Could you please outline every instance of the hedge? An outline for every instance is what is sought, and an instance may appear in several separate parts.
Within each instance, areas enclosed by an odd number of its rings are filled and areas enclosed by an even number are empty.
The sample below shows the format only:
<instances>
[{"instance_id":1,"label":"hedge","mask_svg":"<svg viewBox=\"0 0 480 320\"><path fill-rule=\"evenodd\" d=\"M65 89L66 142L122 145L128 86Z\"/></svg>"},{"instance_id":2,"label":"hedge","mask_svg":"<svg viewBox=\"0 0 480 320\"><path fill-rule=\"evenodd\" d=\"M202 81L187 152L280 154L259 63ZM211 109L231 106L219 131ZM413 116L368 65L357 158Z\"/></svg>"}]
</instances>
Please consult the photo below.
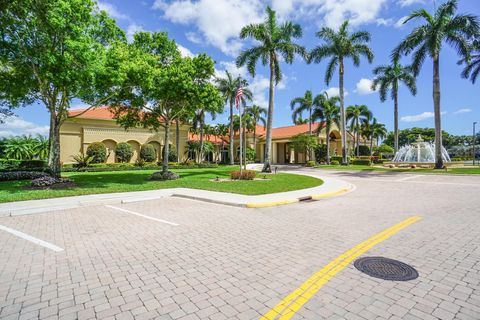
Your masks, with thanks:
<instances>
[{"instance_id":1,"label":"hedge","mask_svg":"<svg viewBox=\"0 0 480 320\"><path fill-rule=\"evenodd\" d=\"M0 159L0 171L9 171L22 169L20 170L25 171L33 171L31 170L39 171L43 171L46 167L46 162L43 160L26 160L6 159Z\"/></svg>"},{"instance_id":2,"label":"hedge","mask_svg":"<svg viewBox=\"0 0 480 320\"><path fill-rule=\"evenodd\" d=\"M129 143L125 142L120 142L122 143L118 143L115 149L116 158L118 162L126 163L130 162L134 152L132 147Z\"/></svg>"},{"instance_id":3,"label":"hedge","mask_svg":"<svg viewBox=\"0 0 480 320\"><path fill-rule=\"evenodd\" d=\"M50 175L44 172L30 171L8 171L6 172L0 172L0 181L7 181L26 180L30 180L39 178L47 176L49 176Z\"/></svg>"},{"instance_id":4,"label":"hedge","mask_svg":"<svg viewBox=\"0 0 480 320\"><path fill-rule=\"evenodd\" d=\"M112 163L110 164L92 165L88 167L79 169L74 167L70 165L64 165L62 168L62 172L111 172L116 171L149 170L162 170L162 165L157 165L147 164L143 166L136 166L131 163ZM190 165L182 164L169 164L169 169L179 169L202 168L217 168L219 164L210 164L203 163L199 164Z\"/></svg>"},{"instance_id":5,"label":"hedge","mask_svg":"<svg viewBox=\"0 0 480 320\"><path fill-rule=\"evenodd\" d=\"M352 164L355 165L364 165L369 166L371 165L371 161L367 159L356 159L352 161Z\"/></svg>"},{"instance_id":6,"label":"hedge","mask_svg":"<svg viewBox=\"0 0 480 320\"><path fill-rule=\"evenodd\" d=\"M107 154L107 150L105 144L101 142L92 142L87 148L86 152L87 156L92 157L93 157L93 159L92 163L102 163L106 161Z\"/></svg>"},{"instance_id":7,"label":"hedge","mask_svg":"<svg viewBox=\"0 0 480 320\"><path fill-rule=\"evenodd\" d=\"M145 144L141 146L140 155L140 159L141 159L147 162L155 162L153 161L157 160L157 154L155 148L150 144Z\"/></svg>"}]
</instances>

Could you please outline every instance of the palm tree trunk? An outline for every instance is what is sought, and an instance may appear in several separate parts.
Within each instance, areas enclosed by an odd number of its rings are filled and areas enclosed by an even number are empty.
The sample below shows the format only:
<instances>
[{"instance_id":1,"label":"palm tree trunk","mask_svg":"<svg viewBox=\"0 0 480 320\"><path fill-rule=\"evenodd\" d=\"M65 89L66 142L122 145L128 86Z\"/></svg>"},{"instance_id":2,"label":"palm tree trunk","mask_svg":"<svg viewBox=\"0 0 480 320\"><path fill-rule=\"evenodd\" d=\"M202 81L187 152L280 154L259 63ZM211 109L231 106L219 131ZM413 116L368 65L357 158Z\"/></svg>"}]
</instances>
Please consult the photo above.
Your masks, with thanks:
<instances>
[{"instance_id":1,"label":"palm tree trunk","mask_svg":"<svg viewBox=\"0 0 480 320\"><path fill-rule=\"evenodd\" d=\"M310 105L309 110L309 135L312 136L312 108ZM313 147L308 154L309 160L315 159L314 158L313 151L314 153Z\"/></svg>"},{"instance_id":2,"label":"palm tree trunk","mask_svg":"<svg viewBox=\"0 0 480 320\"><path fill-rule=\"evenodd\" d=\"M230 99L230 120L229 139L229 143L230 161L230 165L233 165L234 163L234 137L233 118L233 100Z\"/></svg>"},{"instance_id":3,"label":"palm tree trunk","mask_svg":"<svg viewBox=\"0 0 480 320\"><path fill-rule=\"evenodd\" d=\"M244 140L243 138L244 145L243 149L244 155L243 159L244 161L244 168L246 171L247 155L247 136L246 127L246 123L243 127L243 132ZM245 114L244 115L245 117Z\"/></svg>"},{"instance_id":4,"label":"palm tree trunk","mask_svg":"<svg viewBox=\"0 0 480 320\"><path fill-rule=\"evenodd\" d=\"M60 122L54 111L50 110L50 121L49 148L48 165L52 172L52 176L58 179L61 175L60 149Z\"/></svg>"},{"instance_id":5,"label":"palm tree trunk","mask_svg":"<svg viewBox=\"0 0 480 320\"><path fill-rule=\"evenodd\" d=\"M440 89L439 59L438 55L434 57L433 66L433 93L434 105L435 127L435 169L442 169L444 165L442 155L442 145L441 122Z\"/></svg>"},{"instance_id":6,"label":"palm tree trunk","mask_svg":"<svg viewBox=\"0 0 480 320\"><path fill-rule=\"evenodd\" d=\"M256 141L257 143L256 138L256 123L253 130L253 143L254 147L255 155L254 161L256 161L256 149L257 151L256 146L257 148Z\"/></svg>"},{"instance_id":7,"label":"palm tree trunk","mask_svg":"<svg viewBox=\"0 0 480 320\"><path fill-rule=\"evenodd\" d=\"M162 172L167 172L168 170L168 159L169 149L170 129L170 122L168 119L165 123L165 133L164 140L163 157L162 168Z\"/></svg>"},{"instance_id":8,"label":"palm tree trunk","mask_svg":"<svg viewBox=\"0 0 480 320\"><path fill-rule=\"evenodd\" d=\"M393 94L394 102L394 150L395 154L396 154L399 148L399 143L398 121L398 85L395 85Z\"/></svg>"},{"instance_id":9,"label":"palm tree trunk","mask_svg":"<svg viewBox=\"0 0 480 320\"><path fill-rule=\"evenodd\" d=\"M327 165L331 164L330 163L330 136L329 138L330 132L330 127L328 124L326 127L326 148L327 146L326 161Z\"/></svg>"},{"instance_id":10,"label":"palm tree trunk","mask_svg":"<svg viewBox=\"0 0 480 320\"><path fill-rule=\"evenodd\" d=\"M356 155L358 158L359 154L360 138L359 129L359 120L358 117L355 121L356 125L355 126L356 144Z\"/></svg>"},{"instance_id":11,"label":"palm tree trunk","mask_svg":"<svg viewBox=\"0 0 480 320\"><path fill-rule=\"evenodd\" d=\"M343 59L340 59L339 72L339 82L340 100L341 122L341 130L342 152L342 165L347 165L347 150L346 127L345 110L344 101L344 68Z\"/></svg>"},{"instance_id":12,"label":"palm tree trunk","mask_svg":"<svg viewBox=\"0 0 480 320\"><path fill-rule=\"evenodd\" d=\"M269 96L269 102L267 118L267 131L266 135L265 154L264 166L263 167L262 172L271 172L271 157L272 135L273 116L274 102L274 58L272 55L270 58L270 73Z\"/></svg>"},{"instance_id":13,"label":"palm tree trunk","mask_svg":"<svg viewBox=\"0 0 480 320\"><path fill-rule=\"evenodd\" d=\"M197 162L202 163L204 158L203 156L204 138L204 136L203 119L200 119L200 144L199 157L199 161Z\"/></svg>"},{"instance_id":14,"label":"palm tree trunk","mask_svg":"<svg viewBox=\"0 0 480 320\"><path fill-rule=\"evenodd\" d=\"M374 135L370 136L370 157L374 156L373 155L373 136Z\"/></svg>"},{"instance_id":15,"label":"palm tree trunk","mask_svg":"<svg viewBox=\"0 0 480 320\"><path fill-rule=\"evenodd\" d=\"M179 121L177 118L176 125L176 145L177 159L177 163L181 162L180 161L180 128Z\"/></svg>"}]
</instances>

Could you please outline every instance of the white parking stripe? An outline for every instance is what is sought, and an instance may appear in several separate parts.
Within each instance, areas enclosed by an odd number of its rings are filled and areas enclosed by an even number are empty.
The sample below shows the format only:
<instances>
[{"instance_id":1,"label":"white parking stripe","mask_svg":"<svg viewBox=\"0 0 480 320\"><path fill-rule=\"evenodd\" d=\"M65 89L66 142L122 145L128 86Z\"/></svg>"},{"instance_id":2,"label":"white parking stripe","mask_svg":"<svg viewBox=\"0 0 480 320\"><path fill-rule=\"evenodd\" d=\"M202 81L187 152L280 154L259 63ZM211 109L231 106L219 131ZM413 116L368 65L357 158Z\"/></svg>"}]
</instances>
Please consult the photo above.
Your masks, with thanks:
<instances>
[{"instance_id":1,"label":"white parking stripe","mask_svg":"<svg viewBox=\"0 0 480 320\"><path fill-rule=\"evenodd\" d=\"M411 176L404 177L397 180L395 181L406 181L412 179L414 179L418 177L422 177L422 175L409 175Z\"/></svg>"},{"instance_id":2,"label":"white parking stripe","mask_svg":"<svg viewBox=\"0 0 480 320\"><path fill-rule=\"evenodd\" d=\"M156 221L162 223L168 224L174 226L178 226L179 224L161 219L159 219L149 216L145 215L132 211L126 209L120 208L114 206L108 205L104 205L109 208L114 209L127 213L145 218L151 220Z\"/></svg>"},{"instance_id":3,"label":"white parking stripe","mask_svg":"<svg viewBox=\"0 0 480 320\"><path fill-rule=\"evenodd\" d=\"M64 250L64 249L57 246L48 242L42 240L29 235L14 229L12 229L2 225L0 225L0 230L2 230L14 235L31 242L57 252L60 252Z\"/></svg>"}]
</instances>

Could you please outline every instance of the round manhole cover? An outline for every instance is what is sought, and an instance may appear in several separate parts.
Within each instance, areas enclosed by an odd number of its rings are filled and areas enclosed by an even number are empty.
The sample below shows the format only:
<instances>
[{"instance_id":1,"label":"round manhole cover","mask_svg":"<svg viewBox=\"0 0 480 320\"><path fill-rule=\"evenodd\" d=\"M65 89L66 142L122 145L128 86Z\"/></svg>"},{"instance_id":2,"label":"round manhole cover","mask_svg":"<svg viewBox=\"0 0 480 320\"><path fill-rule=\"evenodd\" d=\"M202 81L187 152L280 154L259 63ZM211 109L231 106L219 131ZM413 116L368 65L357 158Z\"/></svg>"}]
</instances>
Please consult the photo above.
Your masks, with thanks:
<instances>
[{"instance_id":1,"label":"round manhole cover","mask_svg":"<svg viewBox=\"0 0 480 320\"><path fill-rule=\"evenodd\" d=\"M382 257L366 257L358 259L354 262L354 266L360 271L369 275L373 277L378 278L385 280L398 281L406 281L416 279L418 276L418 272L412 267L402 262L395 260Z\"/></svg>"}]
</instances>

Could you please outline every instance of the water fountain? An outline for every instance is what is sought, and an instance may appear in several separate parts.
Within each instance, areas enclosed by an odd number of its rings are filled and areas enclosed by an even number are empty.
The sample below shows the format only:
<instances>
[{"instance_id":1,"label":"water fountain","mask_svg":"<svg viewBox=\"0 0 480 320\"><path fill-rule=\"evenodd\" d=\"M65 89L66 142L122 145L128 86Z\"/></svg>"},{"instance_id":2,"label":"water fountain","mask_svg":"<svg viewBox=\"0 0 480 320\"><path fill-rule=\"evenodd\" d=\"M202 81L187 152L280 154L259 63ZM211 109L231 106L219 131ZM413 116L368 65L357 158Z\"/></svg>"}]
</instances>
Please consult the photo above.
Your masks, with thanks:
<instances>
[{"instance_id":1,"label":"water fountain","mask_svg":"<svg viewBox=\"0 0 480 320\"><path fill-rule=\"evenodd\" d=\"M399 149L395 155L393 159L393 164L397 166L407 165L414 165L418 164L420 165L435 164L435 145L429 142L425 142L419 135L416 141L410 145L404 146ZM442 145L442 157L444 162L451 162L450 158L446 150Z\"/></svg>"}]
</instances>

